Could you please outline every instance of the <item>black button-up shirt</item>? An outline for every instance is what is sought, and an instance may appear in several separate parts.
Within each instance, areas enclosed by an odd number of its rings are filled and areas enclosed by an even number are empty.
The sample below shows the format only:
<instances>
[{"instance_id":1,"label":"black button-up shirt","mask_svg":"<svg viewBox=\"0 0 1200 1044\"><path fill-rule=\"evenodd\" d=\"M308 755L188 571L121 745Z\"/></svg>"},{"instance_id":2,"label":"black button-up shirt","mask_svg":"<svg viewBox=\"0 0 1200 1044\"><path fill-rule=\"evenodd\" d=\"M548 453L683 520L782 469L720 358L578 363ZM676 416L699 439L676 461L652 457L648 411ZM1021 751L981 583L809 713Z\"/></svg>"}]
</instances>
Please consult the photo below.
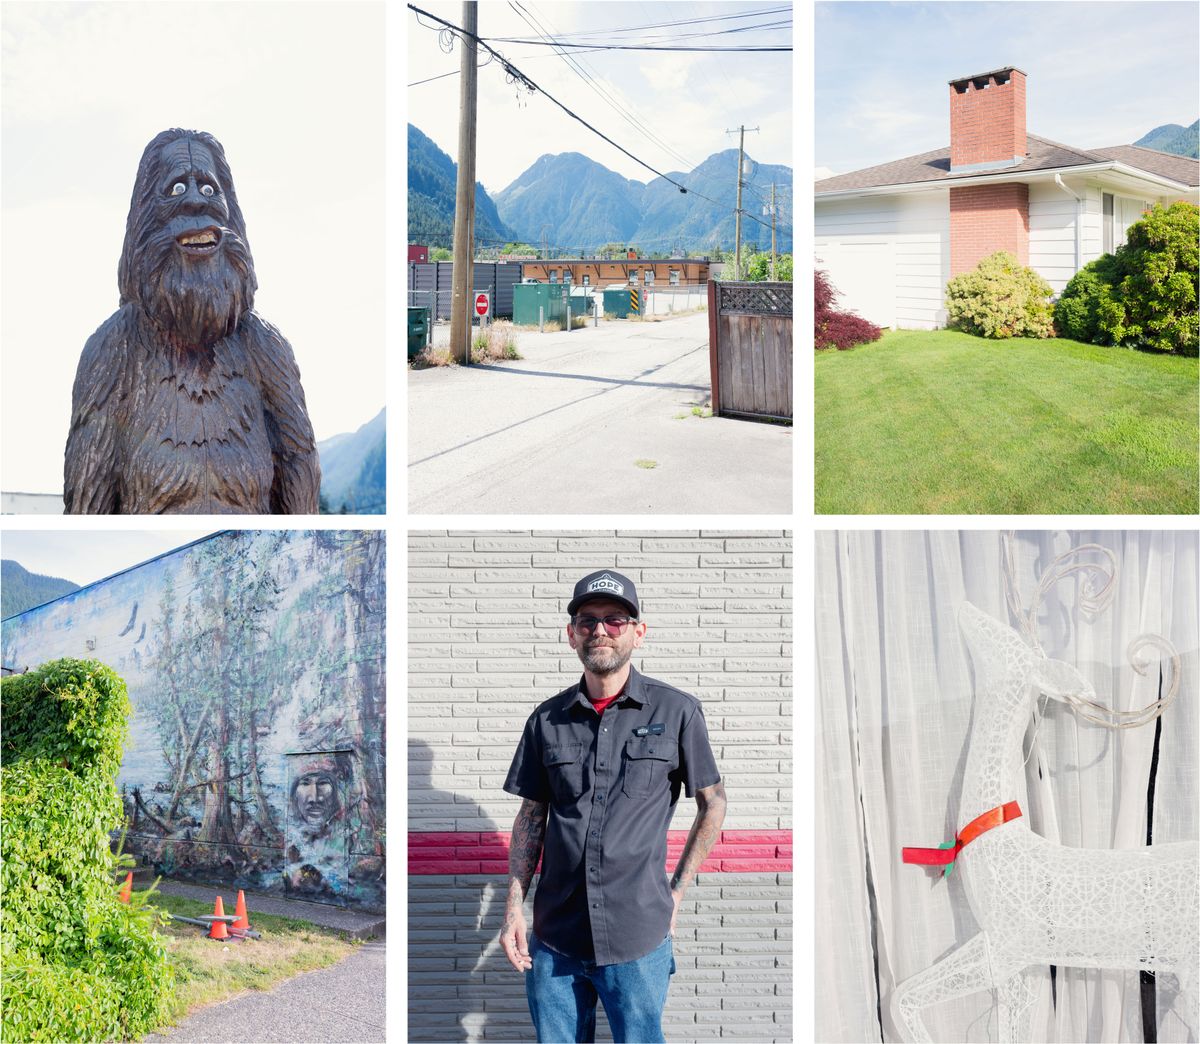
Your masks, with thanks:
<instances>
[{"instance_id":1,"label":"black button-up shirt","mask_svg":"<svg viewBox=\"0 0 1200 1044\"><path fill-rule=\"evenodd\" d=\"M698 699L632 669L622 695L599 716L587 697L583 680L541 704L528 720L504 785L506 792L550 805L539 881L534 900L534 933L548 946L570 956L604 965L636 960L659 947L668 932L673 906L666 870L667 829L682 787L689 796L720 781Z\"/></svg>"}]
</instances>

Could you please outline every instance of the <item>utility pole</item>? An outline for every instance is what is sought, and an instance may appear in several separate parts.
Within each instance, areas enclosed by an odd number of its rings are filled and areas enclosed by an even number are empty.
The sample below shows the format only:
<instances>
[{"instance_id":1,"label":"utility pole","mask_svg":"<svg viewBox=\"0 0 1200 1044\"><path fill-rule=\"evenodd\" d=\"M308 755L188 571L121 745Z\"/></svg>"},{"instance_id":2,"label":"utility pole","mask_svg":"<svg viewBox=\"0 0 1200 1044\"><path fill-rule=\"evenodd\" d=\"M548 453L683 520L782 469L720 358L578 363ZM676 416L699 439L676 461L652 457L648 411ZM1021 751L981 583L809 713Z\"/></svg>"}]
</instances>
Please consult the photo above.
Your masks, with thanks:
<instances>
[{"instance_id":1,"label":"utility pole","mask_svg":"<svg viewBox=\"0 0 1200 1044\"><path fill-rule=\"evenodd\" d=\"M735 219L735 250L734 277L736 281L741 279L740 257L742 198L742 179L744 148L744 135L747 129L742 124L738 130L739 136L739 149L737 173L737 185ZM759 127L749 128L753 132L759 132ZM726 134L733 134L734 130L727 130Z\"/></svg>"},{"instance_id":2,"label":"utility pole","mask_svg":"<svg viewBox=\"0 0 1200 1044\"><path fill-rule=\"evenodd\" d=\"M771 250L770 273L770 279L775 282L776 276L776 226L775 183L772 181L771 190Z\"/></svg>"},{"instance_id":3,"label":"utility pole","mask_svg":"<svg viewBox=\"0 0 1200 1044\"><path fill-rule=\"evenodd\" d=\"M476 44L477 26L477 3L473 0L464 0L462 18L464 34L459 37L462 48L460 66L460 115L454 245L450 346L453 356L459 364L469 365L470 353L473 277L477 86Z\"/></svg>"}]
</instances>

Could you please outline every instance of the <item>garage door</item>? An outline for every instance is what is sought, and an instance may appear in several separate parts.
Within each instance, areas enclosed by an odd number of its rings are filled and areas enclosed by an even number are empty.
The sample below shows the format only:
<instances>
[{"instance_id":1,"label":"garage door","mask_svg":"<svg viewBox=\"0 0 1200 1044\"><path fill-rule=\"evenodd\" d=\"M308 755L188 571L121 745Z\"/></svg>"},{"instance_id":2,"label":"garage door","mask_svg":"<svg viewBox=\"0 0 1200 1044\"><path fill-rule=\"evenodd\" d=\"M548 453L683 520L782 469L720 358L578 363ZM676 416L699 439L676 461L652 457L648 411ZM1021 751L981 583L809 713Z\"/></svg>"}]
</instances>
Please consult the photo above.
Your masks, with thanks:
<instances>
[{"instance_id":1,"label":"garage door","mask_svg":"<svg viewBox=\"0 0 1200 1044\"><path fill-rule=\"evenodd\" d=\"M826 271L833 286L840 293L839 306L883 327L894 327L896 323L896 285L894 247L890 240L856 240L852 242L832 241L818 242L815 248L816 268Z\"/></svg>"}]
</instances>

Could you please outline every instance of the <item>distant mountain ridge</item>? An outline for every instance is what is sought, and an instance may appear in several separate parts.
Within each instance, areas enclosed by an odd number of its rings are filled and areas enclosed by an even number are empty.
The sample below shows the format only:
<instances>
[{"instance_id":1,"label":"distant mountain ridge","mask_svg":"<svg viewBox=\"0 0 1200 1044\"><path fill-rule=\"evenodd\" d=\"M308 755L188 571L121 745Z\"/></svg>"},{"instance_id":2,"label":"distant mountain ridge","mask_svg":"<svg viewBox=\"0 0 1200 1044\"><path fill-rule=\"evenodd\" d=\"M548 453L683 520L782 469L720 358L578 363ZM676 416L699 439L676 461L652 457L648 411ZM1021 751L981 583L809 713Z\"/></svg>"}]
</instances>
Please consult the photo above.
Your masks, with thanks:
<instances>
[{"instance_id":1,"label":"distant mountain ridge","mask_svg":"<svg viewBox=\"0 0 1200 1044\"><path fill-rule=\"evenodd\" d=\"M13 559L3 559L0 563L0 617L6 618L21 613L79 589L79 585L65 579L32 573Z\"/></svg>"},{"instance_id":2,"label":"distant mountain ridge","mask_svg":"<svg viewBox=\"0 0 1200 1044\"><path fill-rule=\"evenodd\" d=\"M733 247L735 235L737 149L730 149L712 155L689 173L671 172L668 176L690 190L686 193L661 176L645 184L627 179L580 153L545 154L494 198L500 216L521 240L537 245L541 243L544 224L546 241L562 250L588 252L610 242L628 243L646 253ZM747 154L745 158L743 200L742 243L770 248L770 185L776 183L777 250L790 252L793 172L785 165L758 164Z\"/></svg>"},{"instance_id":3,"label":"distant mountain ridge","mask_svg":"<svg viewBox=\"0 0 1200 1044\"><path fill-rule=\"evenodd\" d=\"M322 471L321 496L329 513L340 513L344 506L347 513L384 514L386 509L386 409L354 432L338 434L317 445Z\"/></svg>"},{"instance_id":4,"label":"distant mountain ridge","mask_svg":"<svg viewBox=\"0 0 1200 1044\"><path fill-rule=\"evenodd\" d=\"M457 164L419 129L408 123L408 242L450 248L452 243L457 186ZM477 180L475 196L475 238L478 243L503 243L512 238L512 234L499 217L496 205Z\"/></svg>"},{"instance_id":5,"label":"distant mountain ridge","mask_svg":"<svg viewBox=\"0 0 1200 1044\"><path fill-rule=\"evenodd\" d=\"M1133 144L1147 148L1191 158L1200 158L1200 119L1189 127L1173 124L1158 126Z\"/></svg>"}]
</instances>

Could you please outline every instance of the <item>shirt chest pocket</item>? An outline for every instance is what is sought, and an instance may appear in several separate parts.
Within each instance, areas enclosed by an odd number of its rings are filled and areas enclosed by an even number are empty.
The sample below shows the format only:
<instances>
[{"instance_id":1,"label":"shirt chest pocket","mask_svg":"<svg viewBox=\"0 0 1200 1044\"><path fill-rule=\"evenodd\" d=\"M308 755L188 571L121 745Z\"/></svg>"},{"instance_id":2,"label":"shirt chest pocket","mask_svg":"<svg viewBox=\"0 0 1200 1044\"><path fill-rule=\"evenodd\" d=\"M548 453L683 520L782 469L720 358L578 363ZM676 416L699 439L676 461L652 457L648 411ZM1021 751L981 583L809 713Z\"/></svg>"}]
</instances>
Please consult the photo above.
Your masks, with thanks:
<instances>
[{"instance_id":1,"label":"shirt chest pocket","mask_svg":"<svg viewBox=\"0 0 1200 1044\"><path fill-rule=\"evenodd\" d=\"M667 776L678 763L678 742L673 739L652 735L632 738L626 744L624 755L624 769L622 789L626 795L632 798L644 798L668 786Z\"/></svg>"},{"instance_id":2,"label":"shirt chest pocket","mask_svg":"<svg viewBox=\"0 0 1200 1044\"><path fill-rule=\"evenodd\" d=\"M556 802L572 802L583 793L583 745L580 741L548 745L543 751L543 761L552 795Z\"/></svg>"}]
</instances>

